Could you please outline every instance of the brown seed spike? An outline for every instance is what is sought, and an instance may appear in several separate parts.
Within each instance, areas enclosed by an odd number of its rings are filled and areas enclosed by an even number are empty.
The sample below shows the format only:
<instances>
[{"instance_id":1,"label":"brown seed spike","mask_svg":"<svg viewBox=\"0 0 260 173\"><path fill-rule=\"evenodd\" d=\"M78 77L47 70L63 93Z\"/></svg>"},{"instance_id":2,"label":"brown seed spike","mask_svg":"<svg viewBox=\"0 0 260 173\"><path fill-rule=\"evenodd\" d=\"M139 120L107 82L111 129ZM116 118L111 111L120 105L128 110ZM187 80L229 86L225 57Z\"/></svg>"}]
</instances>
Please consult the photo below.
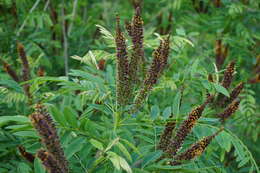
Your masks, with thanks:
<instances>
[{"instance_id":1,"label":"brown seed spike","mask_svg":"<svg viewBox=\"0 0 260 173\"><path fill-rule=\"evenodd\" d=\"M227 97L225 97L223 102L223 106L232 102L236 99L237 99L238 96L241 92L244 86L244 83L242 82L238 84L232 91L229 98Z\"/></svg>"},{"instance_id":2,"label":"brown seed spike","mask_svg":"<svg viewBox=\"0 0 260 173\"><path fill-rule=\"evenodd\" d=\"M66 159L62 148L60 143L58 134L54 124L50 116L46 110L45 108L40 105L37 105L36 107L36 111L32 114L30 116L31 121L34 127L38 132L41 137L42 141L42 142L46 147L48 151L49 152L50 152L60 165L67 173L68 171L68 164Z\"/></svg>"},{"instance_id":3,"label":"brown seed spike","mask_svg":"<svg viewBox=\"0 0 260 173\"><path fill-rule=\"evenodd\" d=\"M222 86L227 89L229 88L233 78L233 75L235 66L235 62L233 60L227 67L225 72L224 75L222 82Z\"/></svg>"},{"instance_id":4,"label":"brown seed spike","mask_svg":"<svg viewBox=\"0 0 260 173\"><path fill-rule=\"evenodd\" d=\"M201 116L203 111L208 103L212 101L213 97L214 96L209 96L205 102L203 104L196 108L192 110L187 119L182 123L177 131L175 136L171 141L168 146L166 151L170 156L174 156L175 155L182 145L186 137L191 131L197 121Z\"/></svg>"},{"instance_id":5,"label":"brown seed spike","mask_svg":"<svg viewBox=\"0 0 260 173\"><path fill-rule=\"evenodd\" d=\"M19 146L18 148L21 155L28 161L32 163L33 163L35 158L34 155L28 152L26 152L25 148L23 146Z\"/></svg>"},{"instance_id":6,"label":"brown seed spike","mask_svg":"<svg viewBox=\"0 0 260 173\"><path fill-rule=\"evenodd\" d=\"M125 27L127 31L129 36L132 37L132 26L130 22L129 21L125 21Z\"/></svg>"},{"instance_id":7,"label":"brown seed spike","mask_svg":"<svg viewBox=\"0 0 260 173\"><path fill-rule=\"evenodd\" d=\"M28 61L24 47L21 43L18 42L17 45L17 50L20 58L22 62L23 70L22 68L22 73L23 81L27 81L30 80L30 70ZM28 84L24 84L23 86L25 94L26 94L28 98L31 98L32 96L30 92L30 85Z\"/></svg>"},{"instance_id":8,"label":"brown seed spike","mask_svg":"<svg viewBox=\"0 0 260 173\"><path fill-rule=\"evenodd\" d=\"M39 150L37 153L37 157L42 161L42 163L48 172L49 173L66 173L67 171L62 168L59 164L58 162L52 154L47 151L43 150Z\"/></svg>"},{"instance_id":9,"label":"brown seed spike","mask_svg":"<svg viewBox=\"0 0 260 173\"><path fill-rule=\"evenodd\" d=\"M168 145L172 136L173 130L175 128L176 122L174 121L169 121L171 122L167 122L165 126L165 128L162 134L161 135L158 147L157 148L162 150L165 151L166 151Z\"/></svg>"},{"instance_id":10,"label":"brown seed spike","mask_svg":"<svg viewBox=\"0 0 260 173\"><path fill-rule=\"evenodd\" d=\"M173 165L177 165L181 163L178 161L185 160L190 160L194 159L194 158L199 156L203 153L206 148L217 135L222 131L223 131L223 128L217 131L217 132L210 136L208 136L202 139L196 143L194 144L188 149L184 152L174 157L174 161L169 164Z\"/></svg>"},{"instance_id":11,"label":"brown seed spike","mask_svg":"<svg viewBox=\"0 0 260 173\"><path fill-rule=\"evenodd\" d=\"M2 61L4 68L4 69L6 72L14 81L19 82L19 78L17 74L11 67L9 64L2 60Z\"/></svg>"},{"instance_id":12,"label":"brown seed spike","mask_svg":"<svg viewBox=\"0 0 260 173\"><path fill-rule=\"evenodd\" d=\"M215 59L217 68L220 69L224 62L224 60L222 54L222 40L217 40L215 44Z\"/></svg>"},{"instance_id":13,"label":"brown seed spike","mask_svg":"<svg viewBox=\"0 0 260 173\"><path fill-rule=\"evenodd\" d=\"M161 73L166 67L168 62L166 61L168 61L170 46L170 35L166 36L168 37L163 41L163 46L161 58Z\"/></svg>"},{"instance_id":14,"label":"brown seed spike","mask_svg":"<svg viewBox=\"0 0 260 173\"><path fill-rule=\"evenodd\" d=\"M30 76L29 78L30 75L29 72L30 72L28 60L26 54L24 47L21 43L18 42L17 45L17 50L20 58L22 62L23 68L23 80L25 81L29 80Z\"/></svg>"},{"instance_id":15,"label":"brown seed spike","mask_svg":"<svg viewBox=\"0 0 260 173\"><path fill-rule=\"evenodd\" d=\"M141 11L140 7L137 7L135 11L135 14L132 20L130 36L132 40L133 45L132 47L133 51L130 62L129 69L130 75L130 79L135 83L139 82L138 81L137 74L139 72L141 73L144 63L145 59L144 58L143 39L144 38L143 33L143 21L141 17Z\"/></svg>"},{"instance_id":16,"label":"brown seed spike","mask_svg":"<svg viewBox=\"0 0 260 173\"><path fill-rule=\"evenodd\" d=\"M117 66L117 100L120 105L124 105L128 104L130 95L131 95L131 88L129 80L129 65L127 57L126 45L125 38L120 28L120 20L119 16L117 16L116 21L117 21L116 28L116 36L115 40L116 44Z\"/></svg>"},{"instance_id":17,"label":"brown seed spike","mask_svg":"<svg viewBox=\"0 0 260 173\"><path fill-rule=\"evenodd\" d=\"M230 104L228 106L224 111L224 112L219 114L218 117L220 118L221 122L223 122L228 118L234 113L235 113L239 106L240 102L239 100L235 100Z\"/></svg>"},{"instance_id":18,"label":"brown seed spike","mask_svg":"<svg viewBox=\"0 0 260 173\"><path fill-rule=\"evenodd\" d=\"M157 82L161 74L165 68L169 54L169 38L168 36L165 40L161 40L159 47L153 52L153 60L148 72L146 75L142 88L137 95L137 96L134 102L134 106L131 111L132 113L138 110L141 106L143 102L147 96L149 92Z\"/></svg>"}]
</instances>

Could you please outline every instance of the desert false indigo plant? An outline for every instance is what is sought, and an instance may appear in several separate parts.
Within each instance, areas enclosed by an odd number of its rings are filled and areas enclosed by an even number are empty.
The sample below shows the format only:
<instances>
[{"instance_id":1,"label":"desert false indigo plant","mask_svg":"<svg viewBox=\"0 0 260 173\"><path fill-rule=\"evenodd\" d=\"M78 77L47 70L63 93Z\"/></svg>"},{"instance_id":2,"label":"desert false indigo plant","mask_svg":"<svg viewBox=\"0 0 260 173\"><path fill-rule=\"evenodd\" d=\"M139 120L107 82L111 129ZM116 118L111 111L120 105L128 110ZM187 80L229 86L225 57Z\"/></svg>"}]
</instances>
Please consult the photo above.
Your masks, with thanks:
<instances>
[{"instance_id":1,"label":"desert false indigo plant","mask_svg":"<svg viewBox=\"0 0 260 173\"><path fill-rule=\"evenodd\" d=\"M37 156L38 157L42 160L43 164L49 172L50 173L68 173L69 169L68 167L68 163L65 157L64 152L61 146L58 134L53 121L51 117L45 108L41 105L37 105L36 107L36 111L32 114L30 116L31 121L34 127L37 131L38 133L41 137L42 144L46 147L46 150L42 150L38 151Z\"/></svg>"},{"instance_id":2,"label":"desert false indigo plant","mask_svg":"<svg viewBox=\"0 0 260 173\"><path fill-rule=\"evenodd\" d=\"M167 36L165 39L161 40L159 47L153 52L153 59L149 69L146 73L145 68L144 62L145 62L143 42L143 21L141 17L141 12L140 7L137 7L133 18L131 23L125 21L125 27L128 33L132 40L132 53L128 61L128 54L127 50L126 41L122 31L120 27L120 21L119 16L117 16L116 33L115 41L116 45L117 65L117 101L119 105L126 105L131 104L133 105L130 112L134 113L139 110L147 96L157 82L166 67L169 54L170 46L170 36ZM138 87L139 81L141 79L137 78L140 76L145 72L145 77L143 82L141 82L141 88L138 93L136 97L133 99L134 88Z\"/></svg>"}]
</instances>

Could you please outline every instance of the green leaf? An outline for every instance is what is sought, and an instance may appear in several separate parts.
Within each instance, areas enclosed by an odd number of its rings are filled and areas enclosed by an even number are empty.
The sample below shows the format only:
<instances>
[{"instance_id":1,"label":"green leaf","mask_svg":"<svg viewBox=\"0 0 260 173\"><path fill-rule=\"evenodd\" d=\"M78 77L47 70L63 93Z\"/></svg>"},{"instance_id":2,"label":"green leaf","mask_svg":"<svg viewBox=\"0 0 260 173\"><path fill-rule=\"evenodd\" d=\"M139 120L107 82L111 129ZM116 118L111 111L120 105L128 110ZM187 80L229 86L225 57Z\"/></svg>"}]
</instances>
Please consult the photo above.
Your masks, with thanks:
<instances>
[{"instance_id":1,"label":"green leaf","mask_svg":"<svg viewBox=\"0 0 260 173\"><path fill-rule=\"evenodd\" d=\"M130 154L124 145L119 142L118 142L116 146L120 149L121 152L125 155L128 160L132 162L132 159Z\"/></svg>"},{"instance_id":2,"label":"green leaf","mask_svg":"<svg viewBox=\"0 0 260 173\"><path fill-rule=\"evenodd\" d=\"M67 159L70 159L76 152L80 151L85 143L85 139L80 137L81 138L73 139L72 141L65 150L65 154Z\"/></svg>"},{"instance_id":3,"label":"green leaf","mask_svg":"<svg viewBox=\"0 0 260 173\"><path fill-rule=\"evenodd\" d=\"M129 165L124 158L121 157L116 154L116 153L109 151L108 153L107 151L108 157L113 164L116 169L119 170L120 170L121 167L124 170L128 173L132 173L132 171Z\"/></svg>"},{"instance_id":4,"label":"green leaf","mask_svg":"<svg viewBox=\"0 0 260 173\"><path fill-rule=\"evenodd\" d=\"M68 126L66 124L66 120L62 113L54 106L50 106L50 111L55 120L63 126Z\"/></svg>"},{"instance_id":5,"label":"green leaf","mask_svg":"<svg viewBox=\"0 0 260 173\"><path fill-rule=\"evenodd\" d=\"M177 118L179 116L180 108L181 95L181 91L178 91L175 97L174 96L173 107L173 114L176 115Z\"/></svg>"},{"instance_id":6,"label":"green leaf","mask_svg":"<svg viewBox=\"0 0 260 173\"><path fill-rule=\"evenodd\" d=\"M154 152L153 152L149 154L146 156L145 157L143 160L142 167L143 169L145 167L152 162L157 160L157 159L161 157L162 153L162 151L156 151Z\"/></svg>"},{"instance_id":7,"label":"green leaf","mask_svg":"<svg viewBox=\"0 0 260 173\"><path fill-rule=\"evenodd\" d=\"M34 131L19 131L12 134L20 137L28 137L39 138L36 132Z\"/></svg>"},{"instance_id":8,"label":"green leaf","mask_svg":"<svg viewBox=\"0 0 260 173\"><path fill-rule=\"evenodd\" d=\"M104 150L103 144L100 142L94 139L90 139L90 141L89 142L96 148L100 150Z\"/></svg>"},{"instance_id":9,"label":"green leaf","mask_svg":"<svg viewBox=\"0 0 260 173\"><path fill-rule=\"evenodd\" d=\"M131 148L139 155L141 156L142 154L136 146L135 148L135 145L128 141L129 140L123 139L121 138L120 140L122 141Z\"/></svg>"},{"instance_id":10,"label":"green leaf","mask_svg":"<svg viewBox=\"0 0 260 173\"><path fill-rule=\"evenodd\" d=\"M35 158L34 161L34 172L37 173L45 173L45 170L42 164L41 165L41 161L37 158Z\"/></svg>"},{"instance_id":11,"label":"green leaf","mask_svg":"<svg viewBox=\"0 0 260 173\"><path fill-rule=\"evenodd\" d=\"M171 107L169 106L170 107L166 107L163 112L163 118L165 119L169 118L169 115L170 117L172 110L171 112Z\"/></svg>"},{"instance_id":12,"label":"green leaf","mask_svg":"<svg viewBox=\"0 0 260 173\"><path fill-rule=\"evenodd\" d=\"M120 164L119 159L116 153L110 151L108 152L109 158L109 159L117 170L120 170Z\"/></svg>"},{"instance_id":13,"label":"green leaf","mask_svg":"<svg viewBox=\"0 0 260 173\"><path fill-rule=\"evenodd\" d=\"M66 108L65 106L64 113L65 118L69 125L70 125L75 128L79 127L78 126L77 116L76 112L74 112L71 108L67 106Z\"/></svg>"},{"instance_id":14,"label":"green leaf","mask_svg":"<svg viewBox=\"0 0 260 173\"><path fill-rule=\"evenodd\" d=\"M119 137L116 138L109 143L104 152L107 152L108 151L115 145L119 142Z\"/></svg>"},{"instance_id":15,"label":"green leaf","mask_svg":"<svg viewBox=\"0 0 260 173\"><path fill-rule=\"evenodd\" d=\"M238 168L244 167L243 166L247 163L249 163L247 162L251 159L247 157L246 158L242 158L244 159L238 164Z\"/></svg>"},{"instance_id":16,"label":"green leaf","mask_svg":"<svg viewBox=\"0 0 260 173\"><path fill-rule=\"evenodd\" d=\"M190 66L191 76L193 76L197 73L198 69L197 71L199 63L199 59L196 59L193 63L191 67Z\"/></svg>"},{"instance_id":17,"label":"green leaf","mask_svg":"<svg viewBox=\"0 0 260 173\"><path fill-rule=\"evenodd\" d=\"M120 165L122 168L123 169L128 173L132 173L132 171L129 165L125 159L119 156L119 161Z\"/></svg>"},{"instance_id":18,"label":"green leaf","mask_svg":"<svg viewBox=\"0 0 260 173\"><path fill-rule=\"evenodd\" d=\"M157 118L160 113L160 107L159 109L158 105L153 105L151 108L151 117L153 120Z\"/></svg>"},{"instance_id":19,"label":"green leaf","mask_svg":"<svg viewBox=\"0 0 260 173\"><path fill-rule=\"evenodd\" d=\"M17 116L1 116L0 119L0 128L3 124L7 124L5 123L12 121L22 123L30 123L30 121L28 117L19 115L15 115Z\"/></svg>"},{"instance_id":20,"label":"green leaf","mask_svg":"<svg viewBox=\"0 0 260 173\"><path fill-rule=\"evenodd\" d=\"M84 71L78 70L71 70L70 74L69 72L70 75L75 76L81 77L90 81L97 83L101 86L103 85L104 81L103 79L98 76L94 75Z\"/></svg>"},{"instance_id":21,"label":"green leaf","mask_svg":"<svg viewBox=\"0 0 260 173\"><path fill-rule=\"evenodd\" d=\"M31 171L31 170L30 166L25 163L21 162L18 163L17 171L20 173L30 173Z\"/></svg>"},{"instance_id":22,"label":"green leaf","mask_svg":"<svg viewBox=\"0 0 260 173\"><path fill-rule=\"evenodd\" d=\"M208 90L211 90L212 89L211 85L212 86L211 84L212 83L207 80L201 80L201 82L204 88Z\"/></svg>"},{"instance_id":23,"label":"green leaf","mask_svg":"<svg viewBox=\"0 0 260 173\"><path fill-rule=\"evenodd\" d=\"M230 97L229 92L228 93L227 89L220 85L216 83L213 84L213 85L218 92L223 94L224 95L228 97Z\"/></svg>"}]
</instances>

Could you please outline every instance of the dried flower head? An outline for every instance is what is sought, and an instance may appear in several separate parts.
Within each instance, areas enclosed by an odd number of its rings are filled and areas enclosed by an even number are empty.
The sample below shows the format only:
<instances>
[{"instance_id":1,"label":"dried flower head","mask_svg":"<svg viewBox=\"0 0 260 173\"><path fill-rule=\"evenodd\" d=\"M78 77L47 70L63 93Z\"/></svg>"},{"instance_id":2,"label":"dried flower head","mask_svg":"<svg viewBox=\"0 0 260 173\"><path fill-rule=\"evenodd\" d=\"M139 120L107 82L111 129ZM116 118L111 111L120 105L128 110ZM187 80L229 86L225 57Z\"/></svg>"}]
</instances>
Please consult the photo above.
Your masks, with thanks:
<instances>
[{"instance_id":1,"label":"dried flower head","mask_svg":"<svg viewBox=\"0 0 260 173\"><path fill-rule=\"evenodd\" d=\"M18 42L17 45L17 50L22 63L23 68L22 69L22 75L23 81L27 81L30 80L30 70L28 61L24 47L21 43ZM31 98L32 96L30 92L30 85L28 84L24 84L23 86L25 94L26 94L28 98Z\"/></svg>"},{"instance_id":2,"label":"dried flower head","mask_svg":"<svg viewBox=\"0 0 260 173\"><path fill-rule=\"evenodd\" d=\"M129 21L125 21L125 28L127 31L129 36L132 37L132 25Z\"/></svg>"},{"instance_id":3,"label":"dried flower head","mask_svg":"<svg viewBox=\"0 0 260 173\"><path fill-rule=\"evenodd\" d=\"M33 125L38 132L41 137L42 141L42 142L46 147L48 151L49 152L50 152L64 170L68 170L68 164L66 159L58 137L56 129L52 119L46 110L42 107L39 107L42 105L37 105L36 110L33 114L30 115L30 118Z\"/></svg>"},{"instance_id":4,"label":"dried flower head","mask_svg":"<svg viewBox=\"0 0 260 173\"><path fill-rule=\"evenodd\" d=\"M118 15L117 17L116 34L115 43L116 41L117 61L117 97L118 103L122 105L126 105L127 104L129 100L129 96L131 88L129 85L130 85L129 80L129 65L127 55L125 38L120 28L120 19Z\"/></svg>"},{"instance_id":5,"label":"dried flower head","mask_svg":"<svg viewBox=\"0 0 260 173\"><path fill-rule=\"evenodd\" d=\"M187 119L182 123L177 131L175 136L170 142L168 146L166 151L170 156L171 157L175 155L182 145L186 137L191 131L197 121L201 116L203 111L208 103L212 101L213 97L214 96L211 96L207 98L207 99L203 104L192 110Z\"/></svg>"},{"instance_id":6,"label":"dried flower head","mask_svg":"<svg viewBox=\"0 0 260 173\"><path fill-rule=\"evenodd\" d=\"M35 158L34 155L26 151L24 147L23 146L19 146L18 148L21 155L28 161L32 163L33 163Z\"/></svg>"},{"instance_id":7,"label":"dried flower head","mask_svg":"<svg viewBox=\"0 0 260 173\"><path fill-rule=\"evenodd\" d=\"M30 79L30 74L29 74L30 72L28 60L26 54L24 47L21 43L18 42L17 45L17 50L20 58L22 62L23 70L23 80L26 81Z\"/></svg>"},{"instance_id":8,"label":"dried flower head","mask_svg":"<svg viewBox=\"0 0 260 173\"><path fill-rule=\"evenodd\" d=\"M232 91L229 98L228 97L224 97L223 102L222 100L222 105L221 105L222 107L232 102L236 99L237 99L237 98L241 92L244 86L244 83L242 82L240 82Z\"/></svg>"},{"instance_id":9,"label":"dried flower head","mask_svg":"<svg viewBox=\"0 0 260 173\"><path fill-rule=\"evenodd\" d=\"M167 39L161 40L159 47L153 52L153 60L145 79L143 84L142 88L137 95L137 96L134 102L133 112L137 111L141 106L143 102L147 96L149 92L156 83L165 68L166 67L169 54L170 45L169 44L169 37L165 38Z\"/></svg>"},{"instance_id":10,"label":"dried flower head","mask_svg":"<svg viewBox=\"0 0 260 173\"><path fill-rule=\"evenodd\" d=\"M64 173L69 172L67 171L62 167L61 166L52 154L47 151L43 150L39 150L37 153L37 157L41 160L44 166L48 172L49 173Z\"/></svg>"},{"instance_id":11,"label":"dried flower head","mask_svg":"<svg viewBox=\"0 0 260 173\"><path fill-rule=\"evenodd\" d=\"M224 112L219 114L218 116L221 120L223 122L228 118L234 113L235 113L239 106L240 102L239 100L235 100L230 104L229 104L225 110L224 111Z\"/></svg>"},{"instance_id":12,"label":"dried flower head","mask_svg":"<svg viewBox=\"0 0 260 173\"><path fill-rule=\"evenodd\" d=\"M139 71L140 73L144 63L144 58L143 39L143 21L141 17L141 11L140 7L137 7L135 11L135 14L132 20L132 24L126 23L126 28L132 40L133 46L132 48L133 50L129 66L129 72L130 78L135 84L138 81L137 74Z\"/></svg>"},{"instance_id":13,"label":"dried flower head","mask_svg":"<svg viewBox=\"0 0 260 173\"><path fill-rule=\"evenodd\" d=\"M160 137L159 145L156 147L161 150L166 151L167 147L168 146L172 136L173 130L175 128L176 122L174 121L170 121L166 123L165 128L163 132Z\"/></svg>"},{"instance_id":14,"label":"dried flower head","mask_svg":"<svg viewBox=\"0 0 260 173\"><path fill-rule=\"evenodd\" d=\"M217 40L215 44L215 55L216 65L218 69L222 69L221 68L228 54L228 48L227 46L223 46L222 41L223 40Z\"/></svg>"},{"instance_id":15,"label":"dried flower head","mask_svg":"<svg viewBox=\"0 0 260 173\"><path fill-rule=\"evenodd\" d=\"M222 127L221 129L217 131L217 132L210 136L208 136L202 139L196 143L194 144L188 149L184 152L174 157L174 161L170 163L172 164L170 165L176 165L180 164L180 161L185 160L190 160L194 159L194 158L199 156L203 153L206 148L211 142L223 129Z\"/></svg>"},{"instance_id":16,"label":"dried flower head","mask_svg":"<svg viewBox=\"0 0 260 173\"><path fill-rule=\"evenodd\" d=\"M11 67L9 64L2 60L3 66L5 71L14 81L19 82L19 78L17 74Z\"/></svg>"},{"instance_id":17,"label":"dried flower head","mask_svg":"<svg viewBox=\"0 0 260 173\"><path fill-rule=\"evenodd\" d=\"M235 66L235 62L233 61L230 63L229 63L224 74L224 76L222 82L222 86L226 88L227 89L229 88L233 78L233 75Z\"/></svg>"}]
</instances>

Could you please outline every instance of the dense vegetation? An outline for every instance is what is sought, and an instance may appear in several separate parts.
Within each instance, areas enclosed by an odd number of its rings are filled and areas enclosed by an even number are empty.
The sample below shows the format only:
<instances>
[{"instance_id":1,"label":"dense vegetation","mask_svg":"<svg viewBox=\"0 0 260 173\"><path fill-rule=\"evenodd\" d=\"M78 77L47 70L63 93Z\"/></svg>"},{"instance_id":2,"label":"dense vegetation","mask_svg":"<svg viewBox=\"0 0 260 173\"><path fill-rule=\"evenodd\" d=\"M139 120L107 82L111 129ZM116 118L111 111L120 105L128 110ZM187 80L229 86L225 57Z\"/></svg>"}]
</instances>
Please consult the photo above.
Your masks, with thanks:
<instances>
[{"instance_id":1,"label":"dense vegetation","mask_svg":"<svg viewBox=\"0 0 260 173\"><path fill-rule=\"evenodd\" d=\"M167 172L258 173L260 160L260 96L260 3L255 0L174 0L87 0L62 1L46 0L0 0L0 168L0 173L45 173L126 172L130 173Z\"/></svg>"}]
</instances>

